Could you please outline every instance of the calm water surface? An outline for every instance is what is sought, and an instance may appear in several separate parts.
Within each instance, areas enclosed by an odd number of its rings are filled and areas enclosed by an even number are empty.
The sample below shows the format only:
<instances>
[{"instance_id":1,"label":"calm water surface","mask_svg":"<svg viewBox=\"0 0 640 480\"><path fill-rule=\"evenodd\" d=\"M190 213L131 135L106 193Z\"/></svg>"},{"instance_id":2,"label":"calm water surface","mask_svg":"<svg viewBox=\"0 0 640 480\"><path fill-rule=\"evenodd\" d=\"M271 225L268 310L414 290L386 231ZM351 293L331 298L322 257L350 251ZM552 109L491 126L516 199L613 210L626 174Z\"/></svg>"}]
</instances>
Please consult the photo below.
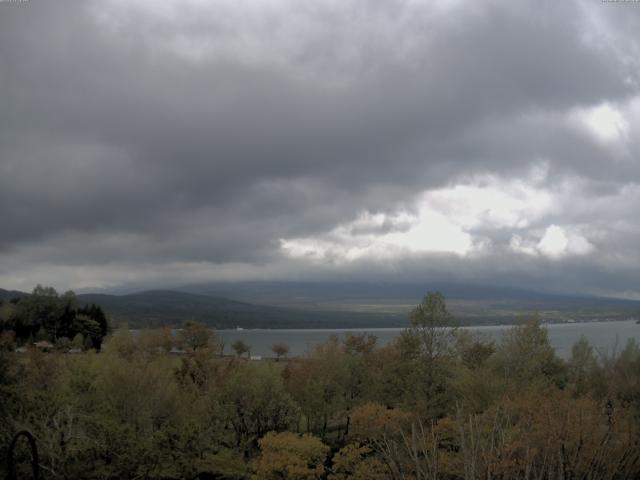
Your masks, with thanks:
<instances>
[{"instance_id":1,"label":"calm water surface","mask_svg":"<svg viewBox=\"0 0 640 480\"><path fill-rule=\"evenodd\" d=\"M290 346L290 356L304 355L313 346L326 341L332 334L342 338L348 333L358 334L367 333L377 336L379 346L388 343L400 334L402 328L373 328L369 329L288 329L278 330L262 329L240 330L219 330L218 333L225 344L225 353L231 353L230 344L239 338L251 345L251 355L268 357L273 356L270 347L277 342L284 342ZM598 351L609 354L621 350L629 339L634 338L640 342L640 325L632 321L614 321L610 322L575 323L569 324L552 324L546 325L551 343L561 357L566 358L570 356L572 346L583 334ZM480 334L486 338L498 342L511 326L462 327L472 332Z\"/></svg>"}]
</instances>

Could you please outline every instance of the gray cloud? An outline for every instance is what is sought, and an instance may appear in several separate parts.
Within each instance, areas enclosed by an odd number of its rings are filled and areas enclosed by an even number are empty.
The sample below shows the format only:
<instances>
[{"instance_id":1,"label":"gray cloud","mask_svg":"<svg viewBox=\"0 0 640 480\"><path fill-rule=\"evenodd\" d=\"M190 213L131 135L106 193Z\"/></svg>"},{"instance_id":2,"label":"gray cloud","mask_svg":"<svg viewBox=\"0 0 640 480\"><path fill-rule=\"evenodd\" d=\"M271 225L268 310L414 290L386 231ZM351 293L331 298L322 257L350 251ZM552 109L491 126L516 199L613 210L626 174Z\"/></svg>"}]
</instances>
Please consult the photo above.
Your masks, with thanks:
<instances>
[{"instance_id":1,"label":"gray cloud","mask_svg":"<svg viewBox=\"0 0 640 480\"><path fill-rule=\"evenodd\" d=\"M131 283L168 284L210 278L422 278L429 276L633 295L640 260L635 252L639 229L632 202L638 198L640 138L639 21L621 6L596 2L537 2L526 5L494 0L471 6L455 2L318 2L307 5L285 0L250 6L232 2L57 2L0 3L0 273L2 286L24 288L39 281L66 282L77 288ZM349 262L291 259L281 248L281 239L322 238L341 225L349 225L355 237L364 231L384 234L410 228L396 215L418 211L417 198L424 192L464 185L480 187L487 176L534 185L530 169L544 166L543 190L553 198L555 205L522 226L475 224L464 231L489 247L471 257L429 252L401 252L392 259L369 257ZM515 252L509 247L515 234L535 247L551 224L583 237L595 247L589 254L554 259ZM599 105L611 105L626 121L621 137L603 141L581 121ZM387 215L381 226L351 224L364 212Z\"/></svg>"}]
</instances>

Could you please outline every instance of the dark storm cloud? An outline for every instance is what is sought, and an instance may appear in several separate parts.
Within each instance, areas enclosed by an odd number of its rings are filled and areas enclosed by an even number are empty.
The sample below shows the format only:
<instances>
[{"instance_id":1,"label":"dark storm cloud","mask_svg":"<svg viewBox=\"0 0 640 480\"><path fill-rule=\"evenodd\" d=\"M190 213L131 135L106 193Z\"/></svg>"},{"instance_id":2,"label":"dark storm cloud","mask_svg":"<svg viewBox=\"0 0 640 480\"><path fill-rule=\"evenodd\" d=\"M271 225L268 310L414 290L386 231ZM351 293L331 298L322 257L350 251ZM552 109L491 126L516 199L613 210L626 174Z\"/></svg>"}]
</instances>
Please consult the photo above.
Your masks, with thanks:
<instances>
[{"instance_id":1,"label":"dark storm cloud","mask_svg":"<svg viewBox=\"0 0 640 480\"><path fill-rule=\"evenodd\" d=\"M3 227L0 239L0 278L36 283L32 272L86 267L87 276L69 280L81 285L116 283L144 264L149 272L173 263L222 265L239 263L238 276L255 274L261 269L279 275L343 275L366 268L354 265L326 270L282 258L280 239L321 235L363 212L413 211L415 195L423 191L464 182L478 174L496 174L508 178L525 177L533 165L546 163L548 187L562 191L566 182L582 182L576 192L589 200L612 197L615 205L625 203L616 196L628 182L638 182L638 136L632 132L623 151L612 148L567 119L574 113L606 102L626 106L638 93L638 41L633 19L598 2L532 2L528 5L496 1L469 6L410 2L273 2L249 7L233 3L32 2L0 5L0 213ZM571 205L529 227L539 230L552 223L589 224L600 230L610 217L611 203L603 202L595 212ZM484 260L439 259L443 270L499 278L487 255ZM617 234L599 240L599 254L610 246L629 246L636 237L637 222L622 210ZM513 263L513 274L529 281L547 260L530 257ZM483 232L498 245L508 245L511 229ZM603 271L601 260L580 257L596 271ZM189 276L184 272L167 274L166 283ZM371 259L371 268L383 275L390 274ZM554 279L563 274L556 268L547 270Z\"/></svg>"}]
</instances>

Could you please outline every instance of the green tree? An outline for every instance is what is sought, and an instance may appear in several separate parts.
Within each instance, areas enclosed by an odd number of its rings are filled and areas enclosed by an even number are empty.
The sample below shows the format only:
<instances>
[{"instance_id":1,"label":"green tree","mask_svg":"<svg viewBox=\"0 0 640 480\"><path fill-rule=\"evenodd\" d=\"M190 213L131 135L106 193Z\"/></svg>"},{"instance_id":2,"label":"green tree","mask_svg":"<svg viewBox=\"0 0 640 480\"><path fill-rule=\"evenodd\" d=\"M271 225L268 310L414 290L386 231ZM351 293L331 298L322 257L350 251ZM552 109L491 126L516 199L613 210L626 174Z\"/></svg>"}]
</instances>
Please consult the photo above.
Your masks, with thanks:
<instances>
[{"instance_id":1,"label":"green tree","mask_svg":"<svg viewBox=\"0 0 640 480\"><path fill-rule=\"evenodd\" d=\"M71 346L71 341L69 338L65 337L59 337L55 344L55 349L58 351L63 352L67 352Z\"/></svg>"},{"instance_id":2,"label":"green tree","mask_svg":"<svg viewBox=\"0 0 640 480\"><path fill-rule=\"evenodd\" d=\"M97 323L98 327L95 334L92 338L94 348L100 349L102 341L106 335L111 332L111 328L109 322L105 313L99 305L91 304L83 307L77 310L77 314L85 315Z\"/></svg>"},{"instance_id":3,"label":"green tree","mask_svg":"<svg viewBox=\"0 0 640 480\"><path fill-rule=\"evenodd\" d=\"M40 327L38 331L36 333L35 338L36 342L46 341L50 338L45 328L44 327Z\"/></svg>"},{"instance_id":4,"label":"green tree","mask_svg":"<svg viewBox=\"0 0 640 480\"><path fill-rule=\"evenodd\" d=\"M571 356L568 362L568 374L570 382L574 385L576 395L583 395L595 387L595 383L600 371L597 359L593 348L584 335L581 335L580 339L572 346L572 351Z\"/></svg>"},{"instance_id":5,"label":"green tree","mask_svg":"<svg viewBox=\"0 0 640 480\"><path fill-rule=\"evenodd\" d=\"M0 332L0 352L13 352L16 346L15 339L15 333L11 330L7 330L9 331L4 331Z\"/></svg>"},{"instance_id":6,"label":"green tree","mask_svg":"<svg viewBox=\"0 0 640 480\"><path fill-rule=\"evenodd\" d=\"M100 324L96 320L85 314L78 314L75 318L75 330L83 334L85 342L85 347L90 349L92 348L99 349L102 341L102 337Z\"/></svg>"},{"instance_id":7,"label":"green tree","mask_svg":"<svg viewBox=\"0 0 640 480\"><path fill-rule=\"evenodd\" d=\"M410 313L411 326L402 333L393 346L400 352L394 367L387 372L397 377L391 380L396 384L400 384L406 400L414 404L418 411L427 418L438 418L450 409L453 403L449 386L451 371L456 359L456 340L457 326L446 305L444 296L438 292L428 292L421 302Z\"/></svg>"},{"instance_id":8,"label":"green tree","mask_svg":"<svg viewBox=\"0 0 640 480\"><path fill-rule=\"evenodd\" d=\"M463 365L470 369L475 370L483 367L495 352L495 343L492 341L486 341L478 336L475 336L469 332L464 330L458 330L456 338L456 347Z\"/></svg>"},{"instance_id":9,"label":"green tree","mask_svg":"<svg viewBox=\"0 0 640 480\"><path fill-rule=\"evenodd\" d=\"M497 350L494 359L494 365L504 377L520 385L525 384L529 385L536 380L549 380L560 386L566 382L566 372L564 364L556 355L554 350L549 341L547 329L542 326L538 318L534 318L524 324L512 327L504 335L502 341Z\"/></svg>"},{"instance_id":10,"label":"green tree","mask_svg":"<svg viewBox=\"0 0 640 480\"><path fill-rule=\"evenodd\" d=\"M250 354L250 347L247 343L240 339L238 339L231 344L231 347L238 357L240 357L246 353L249 358Z\"/></svg>"},{"instance_id":11,"label":"green tree","mask_svg":"<svg viewBox=\"0 0 640 480\"><path fill-rule=\"evenodd\" d=\"M452 316L448 310L444 296L439 292L428 292L419 305L414 308L410 314L411 326L407 333L419 340L420 355L427 361L432 361L454 354L457 326Z\"/></svg>"},{"instance_id":12,"label":"green tree","mask_svg":"<svg viewBox=\"0 0 640 480\"><path fill-rule=\"evenodd\" d=\"M77 333L82 333L85 338L89 337L93 348L99 349L103 338L109 331L109 325L105 314L99 306L93 305L78 308L76 295L70 290L60 296L54 288L38 285L29 296L18 299L14 306L10 308L8 318L3 321L3 328L13 330L18 340L22 342L27 338L35 337L39 340L47 340L54 343L61 337L73 338Z\"/></svg>"},{"instance_id":13,"label":"green tree","mask_svg":"<svg viewBox=\"0 0 640 480\"><path fill-rule=\"evenodd\" d=\"M224 381L220 391L220 400L225 412L225 417L232 427L235 434L236 445L248 453L255 447L257 439L270 431L282 431L288 429L297 413L297 408L291 397L285 389L279 371L274 366L255 363L247 363L241 365L236 369L228 371L229 375Z\"/></svg>"},{"instance_id":14,"label":"green tree","mask_svg":"<svg viewBox=\"0 0 640 480\"><path fill-rule=\"evenodd\" d=\"M84 335L81 333L77 333L74 337L71 342L71 345L73 348L82 350L84 348L85 340Z\"/></svg>"}]
</instances>

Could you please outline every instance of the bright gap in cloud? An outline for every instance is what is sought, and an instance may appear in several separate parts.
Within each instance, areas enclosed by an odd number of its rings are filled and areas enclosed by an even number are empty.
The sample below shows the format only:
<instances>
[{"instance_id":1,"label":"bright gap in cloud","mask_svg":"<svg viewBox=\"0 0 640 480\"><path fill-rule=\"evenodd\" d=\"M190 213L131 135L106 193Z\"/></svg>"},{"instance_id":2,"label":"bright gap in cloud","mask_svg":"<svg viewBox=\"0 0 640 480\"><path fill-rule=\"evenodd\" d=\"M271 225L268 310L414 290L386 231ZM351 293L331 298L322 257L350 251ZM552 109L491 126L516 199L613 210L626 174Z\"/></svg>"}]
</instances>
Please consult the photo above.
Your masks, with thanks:
<instances>
[{"instance_id":1,"label":"bright gap in cloud","mask_svg":"<svg viewBox=\"0 0 640 480\"><path fill-rule=\"evenodd\" d=\"M543 256L552 259L557 259L574 255L584 255L592 252L596 248L586 238L574 229L567 227L563 227L553 224L547 227L542 235L537 242L533 238L526 239L521 236L516 234L512 236L510 246L513 251L533 256Z\"/></svg>"},{"instance_id":2,"label":"bright gap in cloud","mask_svg":"<svg viewBox=\"0 0 640 480\"><path fill-rule=\"evenodd\" d=\"M544 181L546 175L540 175L540 169L536 169L528 180L506 180L491 176L478 177L469 183L431 191L426 191L416 197L413 210L390 213L379 213L363 212L356 219L338 225L328 232L316 236L280 239L281 251L288 257L301 258L322 262L343 263L365 258L382 260L417 254L444 253L465 256L483 252L491 247L491 239L478 230L515 229L525 228L551 210L553 203L551 194L536 185Z\"/></svg>"},{"instance_id":3,"label":"bright gap in cloud","mask_svg":"<svg viewBox=\"0 0 640 480\"><path fill-rule=\"evenodd\" d=\"M581 109L573 112L571 116L581 124L594 136L600 141L605 143L619 141L623 140L627 136L629 128L629 124L621 111L608 103L603 104L587 109Z\"/></svg>"}]
</instances>

